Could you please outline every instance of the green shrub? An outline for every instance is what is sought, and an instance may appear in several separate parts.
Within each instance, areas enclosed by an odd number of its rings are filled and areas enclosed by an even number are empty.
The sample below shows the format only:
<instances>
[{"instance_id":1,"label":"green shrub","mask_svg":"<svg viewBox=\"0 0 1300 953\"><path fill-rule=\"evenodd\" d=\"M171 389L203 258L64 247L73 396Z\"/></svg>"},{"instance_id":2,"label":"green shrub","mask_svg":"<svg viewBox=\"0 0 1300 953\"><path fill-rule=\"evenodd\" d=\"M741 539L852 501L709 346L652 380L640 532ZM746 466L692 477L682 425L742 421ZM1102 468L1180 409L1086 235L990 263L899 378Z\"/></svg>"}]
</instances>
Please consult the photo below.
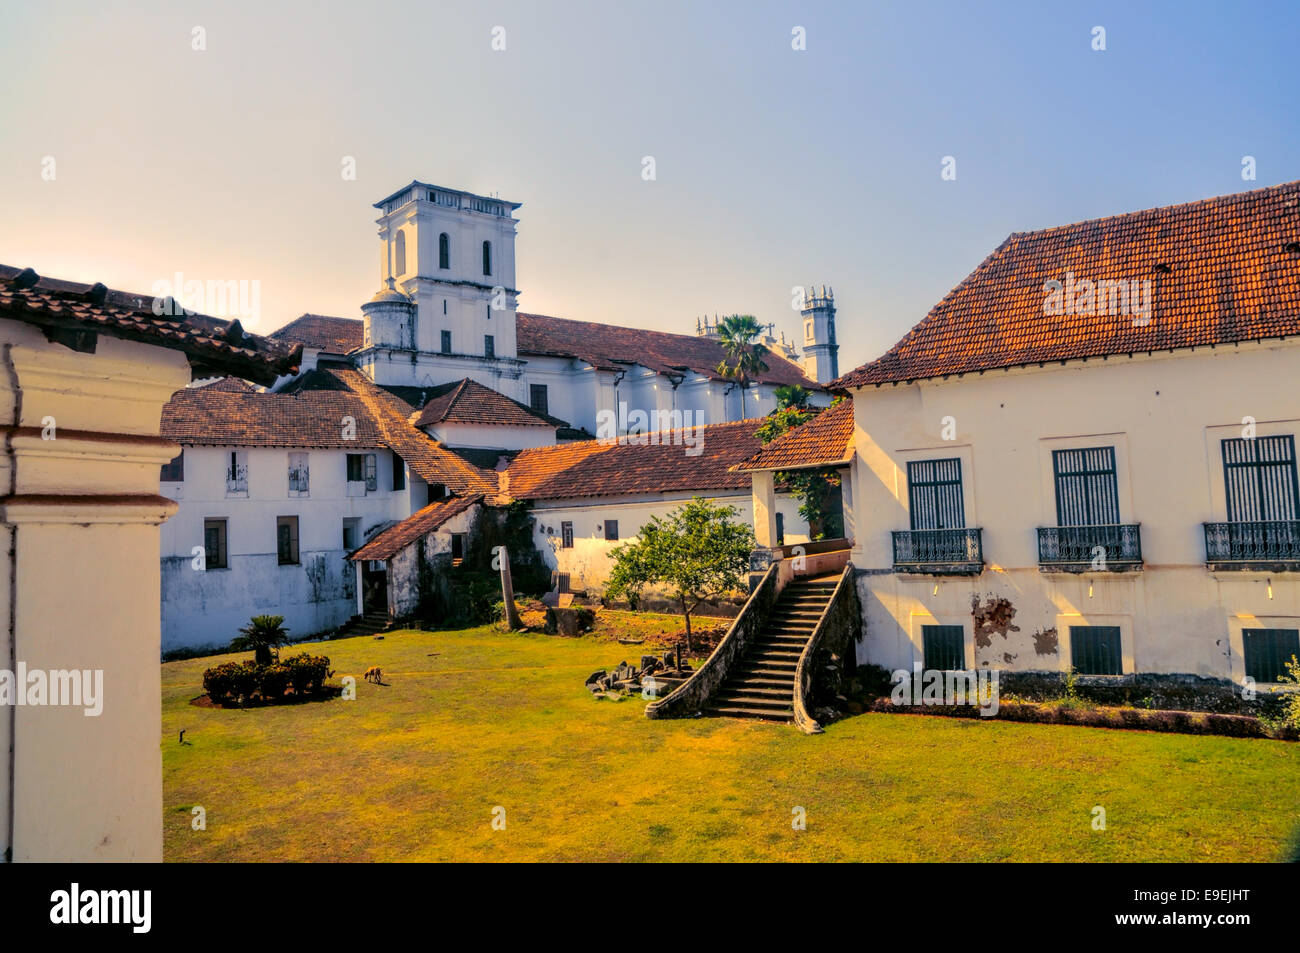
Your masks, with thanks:
<instances>
[{"instance_id":1,"label":"green shrub","mask_svg":"<svg viewBox=\"0 0 1300 953\"><path fill-rule=\"evenodd\" d=\"M323 656L314 656L304 652L282 660L280 664L287 672L289 683L298 695L320 691L325 681L334 673L330 668L330 658Z\"/></svg>"},{"instance_id":2,"label":"green shrub","mask_svg":"<svg viewBox=\"0 0 1300 953\"><path fill-rule=\"evenodd\" d=\"M250 702L256 695L266 702L273 703L283 701L287 687L292 687L296 696L320 692L328 678L333 674L328 657L311 655L305 652L268 665L259 665L255 661L227 662L207 669L203 676L203 687L213 702L220 704L241 704Z\"/></svg>"},{"instance_id":3,"label":"green shrub","mask_svg":"<svg viewBox=\"0 0 1300 953\"><path fill-rule=\"evenodd\" d=\"M290 667L282 662L262 667L258 673L258 690L264 700L271 701L278 701L283 697L290 681Z\"/></svg>"}]
</instances>

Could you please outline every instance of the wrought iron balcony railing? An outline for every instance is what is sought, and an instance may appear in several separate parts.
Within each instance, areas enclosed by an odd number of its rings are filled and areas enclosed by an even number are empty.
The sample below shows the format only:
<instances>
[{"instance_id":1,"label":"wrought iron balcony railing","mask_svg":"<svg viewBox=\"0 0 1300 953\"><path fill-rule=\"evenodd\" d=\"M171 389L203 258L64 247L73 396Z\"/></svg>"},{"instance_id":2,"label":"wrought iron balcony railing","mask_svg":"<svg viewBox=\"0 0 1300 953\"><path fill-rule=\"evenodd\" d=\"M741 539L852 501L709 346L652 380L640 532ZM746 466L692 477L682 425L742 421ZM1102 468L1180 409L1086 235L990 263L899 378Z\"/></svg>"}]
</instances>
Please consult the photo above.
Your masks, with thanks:
<instances>
[{"instance_id":1,"label":"wrought iron balcony railing","mask_svg":"<svg viewBox=\"0 0 1300 953\"><path fill-rule=\"evenodd\" d=\"M1106 525L1041 527L1037 530L1040 568L1046 571L1077 572L1108 572L1137 570L1142 568L1140 524L1110 524Z\"/></svg>"},{"instance_id":2,"label":"wrought iron balcony railing","mask_svg":"<svg viewBox=\"0 0 1300 953\"><path fill-rule=\"evenodd\" d=\"M981 528L952 529L896 531L892 533L895 571L931 574L979 574L983 568Z\"/></svg>"},{"instance_id":3,"label":"wrought iron balcony railing","mask_svg":"<svg viewBox=\"0 0 1300 953\"><path fill-rule=\"evenodd\" d=\"M1300 569L1300 521L1251 521L1247 522L1221 522L1204 524L1207 566L1211 569L1266 570L1279 571Z\"/></svg>"}]
</instances>

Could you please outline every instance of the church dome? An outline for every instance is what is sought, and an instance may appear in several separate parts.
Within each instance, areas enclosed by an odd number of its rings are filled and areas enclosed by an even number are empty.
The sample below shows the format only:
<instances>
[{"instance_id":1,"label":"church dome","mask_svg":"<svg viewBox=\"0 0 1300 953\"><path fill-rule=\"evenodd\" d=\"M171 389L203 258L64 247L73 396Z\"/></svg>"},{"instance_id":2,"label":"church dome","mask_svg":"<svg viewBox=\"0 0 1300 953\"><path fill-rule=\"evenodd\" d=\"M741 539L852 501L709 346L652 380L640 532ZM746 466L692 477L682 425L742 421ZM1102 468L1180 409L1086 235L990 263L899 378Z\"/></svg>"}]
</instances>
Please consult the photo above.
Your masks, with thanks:
<instances>
[{"instance_id":1,"label":"church dome","mask_svg":"<svg viewBox=\"0 0 1300 953\"><path fill-rule=\"evenodd\" d=\"M379 289L367 304L404 304L408 305L413 303L409 297L396 289L394 279L390 276L387 280L387 287Z\"/></svg>"}]
</instances>

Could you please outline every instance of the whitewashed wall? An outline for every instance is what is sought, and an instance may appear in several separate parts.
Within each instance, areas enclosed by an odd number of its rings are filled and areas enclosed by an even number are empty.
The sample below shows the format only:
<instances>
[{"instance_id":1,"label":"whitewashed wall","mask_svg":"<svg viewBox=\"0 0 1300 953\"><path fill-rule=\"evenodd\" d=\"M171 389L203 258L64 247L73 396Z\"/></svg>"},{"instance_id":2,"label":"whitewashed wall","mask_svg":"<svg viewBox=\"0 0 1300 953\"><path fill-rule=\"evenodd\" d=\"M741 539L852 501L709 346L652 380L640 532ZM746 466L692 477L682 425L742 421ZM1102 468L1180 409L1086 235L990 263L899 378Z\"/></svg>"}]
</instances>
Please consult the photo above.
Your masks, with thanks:
<instances>
[{"instance_id":1,"label":"whitewashed wall","mask_svg":"<svg viewBox=\"0 0 1300 953\"><path fill-rule=\"evenodd\" d=\"M858 658L891 668L910 667L921 658L921 625L960 624L966 630L967 663L1016 670L1061 670L1070 666L1069 625L1120 625L1126 671L1242 677L1242 627L1300 627L1300 575L1206 571L1202 522L1226 520L1220 439L1241 436L1243 416L1257 419L1259 435L1300 434L1300 351L1295 344L1271 343L1002 372L938 382L865 389L855 392L856 453L853 469L854 564L859 568L866 633ZM1083 576L1039 572L1036 527L1056 525L1052 449L1105 445L1116 447L1121 521L1140 524L1145 570L1138 574L1094 573ZM892 573L891 531L909 528L906 464L910 460L955 456L962 460L967 526L982 527L986 569L980 577L918 577ZM1018 630L992 634L988 647L975 646L971 601L1010 600ZM955 439L943 440L944 417L955 418ZM1045 651L1049 629L1057 630L1056 651Z\"/></svg>"},{"instance_id":2,"label":"whitewashed wall","mask_svg":"<svg viewBox=\"0 0 1300 953\"><path fill-rule=\"evenodd\" d=\"M162 650L219 646L229 642L254 613L282 614L294 638L333 629L355 613L355 577L342 545L343 519L359 517L361 541L370 530L404 518L422 503L423 483L408 478L406 490L392 491L392 453L386 449L358 448L354 451L305 449L310 467L309 496L288 495L288 449L247 449L249 496L227 496L225 474L231 448L186 447L184 483L161 483L161 494L179 502L179 512L162 529ZM195 570L192 547L204 545L204 519L226 518L230 569ZM377 491L366 494L346 482L346 455L350 452L377 454ZM299 565L278 565L277 516L299 517Z\"/></svg>"}]
</instances>

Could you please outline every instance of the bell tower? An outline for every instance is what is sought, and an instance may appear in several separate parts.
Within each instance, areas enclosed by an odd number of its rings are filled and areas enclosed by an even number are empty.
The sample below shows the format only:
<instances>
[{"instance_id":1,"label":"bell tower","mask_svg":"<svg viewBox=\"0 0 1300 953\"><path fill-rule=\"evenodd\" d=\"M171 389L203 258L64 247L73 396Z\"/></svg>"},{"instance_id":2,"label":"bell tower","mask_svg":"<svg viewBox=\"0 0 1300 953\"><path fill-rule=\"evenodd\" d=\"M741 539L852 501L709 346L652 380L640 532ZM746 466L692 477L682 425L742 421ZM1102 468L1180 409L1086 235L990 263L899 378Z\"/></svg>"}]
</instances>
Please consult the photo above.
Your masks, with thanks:
<instances>
[{"instance_id":1,"label":"bell tower","mask_svg":"<svg viewBox=\"0 0 1300 953\"><path fill-rule=\"evenodd\" d=\"M391 287L414 303L415 314L411 332L401 350L414 352L408 362L419 381L429 378L437 383L462 377L471 369L463 359L472 357L481 373L511 372L505 365L517 363L515 318L518 292L515 286L515 238L517 223L514 212L521 204L415 181L375 204L380 242L381 294Z\"/></svg>"},{"instance_id":2,"label":"bell tower","mask_svg":"<svg viewBox=\"0 0 1300 953\"><path fill-rule=\"evenodd\" d=\"M819 383L826 383L838 377L838 345L836 339L834 293L823 284L819 293L811 284L801 312L804 328L803 343L805 375Z\"/></svg>"}]
</instances>

